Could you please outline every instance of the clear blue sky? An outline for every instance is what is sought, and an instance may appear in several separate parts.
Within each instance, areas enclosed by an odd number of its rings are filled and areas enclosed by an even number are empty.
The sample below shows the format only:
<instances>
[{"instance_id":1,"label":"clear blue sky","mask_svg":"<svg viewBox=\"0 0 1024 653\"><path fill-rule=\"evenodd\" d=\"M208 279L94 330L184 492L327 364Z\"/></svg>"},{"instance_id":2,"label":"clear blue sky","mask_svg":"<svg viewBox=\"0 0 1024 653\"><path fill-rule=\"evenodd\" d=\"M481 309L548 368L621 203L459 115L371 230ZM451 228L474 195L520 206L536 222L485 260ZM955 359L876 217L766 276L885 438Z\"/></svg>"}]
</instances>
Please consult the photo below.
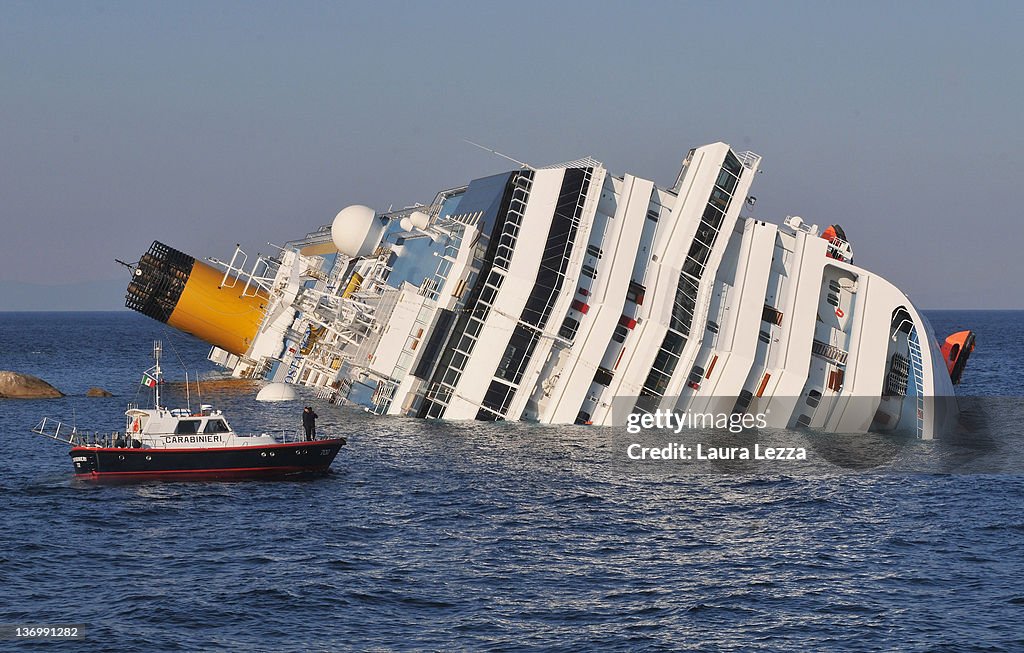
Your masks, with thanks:
<instances>
[{"instance_id":1,"label":"clear blue sky","mask_svg":"<svg viewBox=\"0 0 1024 653\"><path fill-rule=\"evenodd\" d=\"M758 217L777 223L790 213L818 223L840 222L854 243L858 263L893 280L921 307L1024 308L1020 182L1024 147L1024 6L1018 3L514 2L331 3L277 2L3 2L0 11L0 308L120 308L127 275L112 259L136 260L154 238L199 257L229 257L236 241L254 250L301 236L353 202L383 208L431 200L435 191L507 168L507 163L460 141L467 137L537 165L594 155L618 175L626 171L669 185L688 148L720 139L766 157L755 187Z\"/></svg>"}]
</instances>

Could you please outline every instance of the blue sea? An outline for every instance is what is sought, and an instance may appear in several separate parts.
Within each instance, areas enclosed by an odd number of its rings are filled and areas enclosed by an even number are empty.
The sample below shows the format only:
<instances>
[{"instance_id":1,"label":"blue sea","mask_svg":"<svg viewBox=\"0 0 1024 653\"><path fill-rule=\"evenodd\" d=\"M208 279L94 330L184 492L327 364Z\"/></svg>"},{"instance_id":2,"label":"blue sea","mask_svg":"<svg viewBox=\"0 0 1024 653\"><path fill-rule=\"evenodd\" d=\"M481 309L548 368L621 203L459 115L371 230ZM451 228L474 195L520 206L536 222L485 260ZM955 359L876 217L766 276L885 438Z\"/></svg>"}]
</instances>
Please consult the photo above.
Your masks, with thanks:
<instances>
[{"instance_id":1,"label":"blue sea","mask_svg":"<svg viewBox=\"0 0 1024 653\"><path fill-rule=\"evenodd\" d=\"M0 367L43 377L68 395L60 400L0 400L0 430L6 455L0 485L0 624L81 624L85 641L0 642L0 650L91 651L342 651L346 650L627 651L1024 651L1024 449L1019 403L1024 395L1024 312L943 311L928 313L938 334L971 327L979 338L960 390L966 395L993 399L985 445L900 441L885 462L856 469L815 457L797 466L718 470L667 465L626 464L608 429L510 424L438 423L373 416L309 399L320 415L319 431L349 438L327 477L305 481L164 482L101 486L73 479L66 447L28 432L45 415L99 430L121 428L125 403L136 399L153 340L163 340L169 378L203 377L202 401L222 407L239 431L297 428L302 406L255 403L253 385L216 382L218 371L205 360L208 346L134 313L0 313ZM112 390L113 398L86 398L91 385Z\"/></svg>"}]
</instances>

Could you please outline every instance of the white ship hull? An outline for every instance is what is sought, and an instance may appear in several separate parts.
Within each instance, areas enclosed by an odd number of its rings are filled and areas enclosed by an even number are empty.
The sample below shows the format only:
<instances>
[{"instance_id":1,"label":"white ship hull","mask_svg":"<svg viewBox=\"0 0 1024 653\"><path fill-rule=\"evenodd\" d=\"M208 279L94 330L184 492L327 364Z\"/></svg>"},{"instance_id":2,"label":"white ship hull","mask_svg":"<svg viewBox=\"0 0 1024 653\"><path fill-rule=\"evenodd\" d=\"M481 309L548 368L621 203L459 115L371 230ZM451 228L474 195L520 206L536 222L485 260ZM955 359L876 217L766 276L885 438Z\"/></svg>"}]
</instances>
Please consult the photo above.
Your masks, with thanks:
<instances>
[{"instance_id":1,"label":"white ship hull","mask_svg":"<svg viewBox=\"0 0 1024 653\"><path fill-rule=\"evenodd\" d=\"M379 215L362 206L345 209L334 222L245 269L240 251L224 268L216 302L236 299L260 314L252 327L240 321L233 339L209 329L186 261L175 274L184 280L157 306L156 291L167 266L141 264L129 289L129 306L214 342L211 358L239 375L310 386L330 400L359 402L378 413L458 420L527 420L545 423L619 425L632 413L665 409L694 412L763 414L769 426L814 428L832 432L902 431L933 438L956 413L954 394L948 361L924 317L901 291L880 276L853 265L849 243L794 216L778 226L742 215L761 157L718 143L691 150L672 189L631 175L612 177L599 162L588 159L540 169L524 168L440 193L433 203Z\"/></svg>"}]
</instances>

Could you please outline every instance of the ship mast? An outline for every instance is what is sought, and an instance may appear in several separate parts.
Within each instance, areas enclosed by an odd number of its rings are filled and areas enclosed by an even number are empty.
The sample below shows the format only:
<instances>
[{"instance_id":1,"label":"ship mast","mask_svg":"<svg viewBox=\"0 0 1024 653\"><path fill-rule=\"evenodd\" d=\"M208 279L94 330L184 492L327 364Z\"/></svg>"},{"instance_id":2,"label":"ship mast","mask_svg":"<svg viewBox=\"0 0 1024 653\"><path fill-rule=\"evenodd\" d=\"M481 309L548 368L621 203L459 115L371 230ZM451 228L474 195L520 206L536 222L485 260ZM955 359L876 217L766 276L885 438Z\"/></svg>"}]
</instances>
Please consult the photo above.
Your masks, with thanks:
<instances>
[{"instance_id":1,"label":"ship mast","mask_svg":"<svg viewBox=\"0 0 1024 653\"><path fill-rule=\"evenodd\" d=\"M157 410L161 410L160 401L160 386L162 382L162 371L160 365L160 357L162 350L162 341L156 340L153 345L153 354L155 361L155 365L153 369L156 382L154 388L155 396L154 403Z\"/></svg>"}]
</instances>

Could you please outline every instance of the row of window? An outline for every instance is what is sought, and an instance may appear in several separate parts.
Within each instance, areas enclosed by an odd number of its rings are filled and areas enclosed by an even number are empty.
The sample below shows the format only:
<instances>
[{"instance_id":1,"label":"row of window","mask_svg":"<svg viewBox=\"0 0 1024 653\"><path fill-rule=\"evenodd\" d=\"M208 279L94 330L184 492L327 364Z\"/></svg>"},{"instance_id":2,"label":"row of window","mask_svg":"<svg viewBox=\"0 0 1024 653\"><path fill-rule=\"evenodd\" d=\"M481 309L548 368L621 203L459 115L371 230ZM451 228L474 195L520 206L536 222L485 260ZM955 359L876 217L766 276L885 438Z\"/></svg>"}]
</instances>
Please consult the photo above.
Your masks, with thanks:
<instances>
[{"instance_id":1,"label":"row of window","mask_svg":"<svg viewBox=\"0 0 1024 653\"><path fill-rule=\"evenodd\" d=\"M518 185L514 191L493 262L493 266L507 271L514 251L532 184L532 179L525 179L524 183Z\"/></svg>"},{"instance_id":2,"label":"row of window","mask_svg":"<svg viewBox=\"0 0 1024 653\"><path fill-rule=\"evenodd\" d=\"M683 265L680 275L668 330L640 394L647 398L661 397L668 387L689 333L696 307L699 284L728 209L737 183L740 170L740 163L730 150L726 156ZM647 405L655 405L650 401L642 401L636 406L643 411Z\"/></svg>"},{"instance_id":3,"label":"row of window","mask_svg":"<svg viewBox=\"0 0 1024 653\"><path fill-rule=\"evenodd\" d=\"M510 246L514 246L533 179L533 171L521 171L514 177L508 207L503 217L502 235L495 248L484 284L472 306L466 306L470 311L459 320L449 342L450 348L445 351L434 375L433 394L428 396L420 411L421 415L436 418L443 417L447 405L472 353L485 320L504 281L504 275L501 270L506 269L511 255ZM476 259L486 261L490 243L485 244L486 239L480 238L474 253Z\"/></svg>"},{"instance_id":4,"label":"row of window","mask_svg":"<svg viewBox=\"0 0 1024 653\"><path fill-rule=\"evenodd\" d=\"M537 276L520 317L520 323L515 327L476 417L483 420L501 419L505 416L539 339L539 334L544 328L561 290L570 255L574 246L585 198L589 188L592 169L566 169L549 229ZM597 258L602 253L597 249Z\"/></svg>"}]
</instances>

